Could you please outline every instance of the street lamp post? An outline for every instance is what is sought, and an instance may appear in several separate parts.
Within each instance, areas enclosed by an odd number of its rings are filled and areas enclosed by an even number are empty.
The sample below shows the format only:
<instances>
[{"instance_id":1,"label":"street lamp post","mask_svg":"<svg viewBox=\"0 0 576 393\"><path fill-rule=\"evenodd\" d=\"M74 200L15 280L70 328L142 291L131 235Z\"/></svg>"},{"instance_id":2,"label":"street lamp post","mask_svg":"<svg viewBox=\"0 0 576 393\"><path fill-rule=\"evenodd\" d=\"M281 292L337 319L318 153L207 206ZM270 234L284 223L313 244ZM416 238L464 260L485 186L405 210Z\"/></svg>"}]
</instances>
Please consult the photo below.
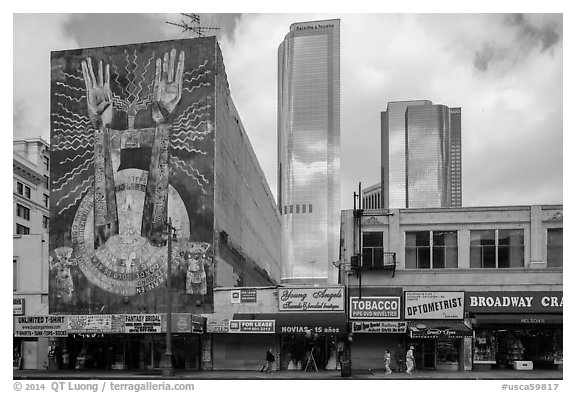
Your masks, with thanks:
<instances>
[{"instance_id":1,"label":"street lamp post","mask_svg":"<svg viewBox=\"0 0 576 393\"><path fill-rule=\"evenodd\" d=\"M174 371L172 359L172 304L172 296L171 291L172 287L171 279L172 249L172 237L174 233L174 228L172 227L171 218L169 219L163 235L167 237L167 274L166 297L166 304L167 308L166 315L166 349L164 363L164 367L162 373L164 377L174 376Z\"/></svg>"}]
</instances>

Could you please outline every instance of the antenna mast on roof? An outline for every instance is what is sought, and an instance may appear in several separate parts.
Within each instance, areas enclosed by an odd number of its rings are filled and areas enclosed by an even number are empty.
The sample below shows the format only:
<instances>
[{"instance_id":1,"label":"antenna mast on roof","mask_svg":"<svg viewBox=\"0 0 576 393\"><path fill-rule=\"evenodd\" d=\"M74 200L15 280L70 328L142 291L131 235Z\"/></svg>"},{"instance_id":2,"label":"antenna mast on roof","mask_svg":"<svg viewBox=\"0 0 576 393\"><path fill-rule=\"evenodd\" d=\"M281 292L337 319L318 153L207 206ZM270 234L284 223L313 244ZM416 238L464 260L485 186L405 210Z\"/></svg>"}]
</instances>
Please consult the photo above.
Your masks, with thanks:
<instances>
[{"instance_id":1,"label":"antenna mast on roof","mask_svg":"<svg viewBox=\"0 0 576 393\"><path fill-rule=\"evenodd\" d=\"M181 15L189 19L186 22L183 18L179 23L175 23L166 21L165 23L182 28L184 33L188 31L194 33L199 37L203 37L206 36L206 33L220 29L219 27L212 27L200 26L200 15L198 14L181 13Z\"/></svg>"}]
</instances>

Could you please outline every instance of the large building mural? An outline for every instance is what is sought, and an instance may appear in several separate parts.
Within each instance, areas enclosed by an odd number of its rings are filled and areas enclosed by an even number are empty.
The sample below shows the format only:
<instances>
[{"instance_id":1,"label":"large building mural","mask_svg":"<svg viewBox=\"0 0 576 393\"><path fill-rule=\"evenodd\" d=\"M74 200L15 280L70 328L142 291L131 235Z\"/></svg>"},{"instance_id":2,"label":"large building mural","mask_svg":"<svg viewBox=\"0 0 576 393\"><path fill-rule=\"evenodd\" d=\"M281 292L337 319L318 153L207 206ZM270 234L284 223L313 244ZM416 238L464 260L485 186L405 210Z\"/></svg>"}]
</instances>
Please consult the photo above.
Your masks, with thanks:
<instances>
[{"instance_id":1,"label":"large building mural","mask_svg":"<svg viewBox=\"0 0 576 393\"><path fill-rule=\"evenodd\" d=\"M214 43L201 40L177 40L161 42L53 52L51 62L51 144L50 313L146 313L164 312L168 254L166 224L170 218L175 231L172 246L173 303L175 312L209 311L212 306L214 213L214 112L215 57Z\"/></svg>"}]
</instances>

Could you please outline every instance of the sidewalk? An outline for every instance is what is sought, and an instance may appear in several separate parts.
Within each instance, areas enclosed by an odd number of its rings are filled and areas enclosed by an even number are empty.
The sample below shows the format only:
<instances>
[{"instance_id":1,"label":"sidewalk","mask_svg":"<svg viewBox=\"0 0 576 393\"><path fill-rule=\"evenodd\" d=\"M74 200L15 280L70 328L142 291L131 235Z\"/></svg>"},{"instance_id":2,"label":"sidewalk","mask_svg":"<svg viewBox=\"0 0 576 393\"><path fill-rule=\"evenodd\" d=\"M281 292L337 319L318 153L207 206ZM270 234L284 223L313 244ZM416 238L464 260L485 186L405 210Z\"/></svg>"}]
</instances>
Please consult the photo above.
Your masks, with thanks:
<instances>
[{"instance_id":1,"label":"sidewalk","mask_svg":"<svg viewBox=\"0 0 576 393\"><path fill-rule=\"evenodd\" d=\"M174 377L164 378L160 371L130 370L126 371L88 370L60 370L56 371L38 370L13 370L13 379L43 379L48 380L52 379L65 380L82 379L105 380L160 380L164 379L185 380L261 380L274 379L297 380L307 379L314 380L361 380L366 379L375 380L384 380L388 379L399 380L432 380L436 379L457 380L516 380L520 379L535 380L563 380L563 370L543 370L519 371L504 369L506 370L474 371L418 371L411 375L404 373L397 373L387 374L383 371L353 370L352 376L347 378L341 377L340 371L305 372L301 371L278 371L271 374L262 373L257 371L204 371L176 370Z\"/></svg>"}]
</instances>

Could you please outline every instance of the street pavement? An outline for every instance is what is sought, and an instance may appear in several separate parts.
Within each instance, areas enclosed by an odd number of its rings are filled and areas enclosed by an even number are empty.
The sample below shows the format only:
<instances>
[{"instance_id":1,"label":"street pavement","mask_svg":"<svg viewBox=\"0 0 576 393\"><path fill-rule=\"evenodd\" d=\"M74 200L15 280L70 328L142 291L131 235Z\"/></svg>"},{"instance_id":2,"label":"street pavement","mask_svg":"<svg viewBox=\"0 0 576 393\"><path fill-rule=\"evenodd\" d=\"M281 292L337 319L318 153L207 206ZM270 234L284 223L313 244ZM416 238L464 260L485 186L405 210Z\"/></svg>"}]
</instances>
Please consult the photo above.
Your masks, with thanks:
<instances>
[{"instance_id":1,"label":"street pavement","mask_svg":"<svg viewBox=\"0 0 576 393\"><path fill-rule=\"evenodd\" d=\"M308 379L313 380L357 380L361 379L378 380L434 380L438 379L451 380L563 380L563 370L541 370L519 371L508 369L497 369L486 371L418 371L411 375L404 373L397 373L387 374L382 370L352 370L352 377L342 377L340 371L325 371L315 372L293 371L279 371L269 374L256 371L207 371L175 370L175 376L166 378L162 376L161 371L151 371L135 370L123 371L101 370L60 370L56 371L40 370L13 370L13 379L70 380L80 379L105 380L161 380L165 379L182 380L264 380L273 379L296 380Z\"/></svg>"}]
</instances>

